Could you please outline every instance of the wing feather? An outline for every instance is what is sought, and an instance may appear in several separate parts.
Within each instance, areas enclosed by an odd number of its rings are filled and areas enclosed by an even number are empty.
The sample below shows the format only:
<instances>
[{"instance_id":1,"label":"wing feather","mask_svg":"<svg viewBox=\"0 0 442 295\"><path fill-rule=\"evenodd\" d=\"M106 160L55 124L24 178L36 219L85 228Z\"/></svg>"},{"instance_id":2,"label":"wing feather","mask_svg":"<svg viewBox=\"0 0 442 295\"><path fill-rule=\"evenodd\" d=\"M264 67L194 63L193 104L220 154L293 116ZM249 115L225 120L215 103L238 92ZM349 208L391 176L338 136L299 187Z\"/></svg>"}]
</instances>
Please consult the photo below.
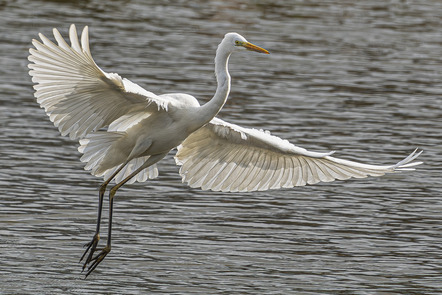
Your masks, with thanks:
<instances>
[{"instance_id":1,"label":"wing feather","mask_svg":"<svg viewBox=\"0 0 442 295\"><path fill-rule=\"evenodd\" d=\"M221 166L217 167L217 168L219 172L212 185L215 188L220 187L224 182L224 181L228 176L230 172L234 167L234 162L231 162L235 159L235 155L238 153L238 149L231 149L233 150L229 150L225 151L225 154L221 161ZM195 187L200 187L199 185ZM219 190L221 189L216 189Z\"/></svg>"},{"instance_id":2,"label":"wing feather","mask_svg":"<svg viewBox=\"0 0 442 295\"><path fill-rule=\"evenodd\" d=\"M416 150L405 159L394 165L369 165L337 158L329 156L333 153L320 153L308 151L261 130L244 128L215 118L209 123L192 134L179 146L175 159L178 165L181 165L180 172L183 178L183 182L188 182L190 186L217 191L250 191L285 188L321 182L329 182L337 179L342 180L353 177L360 178L371 176L379 176L396 171L411 170L422 162L412 162L421 153Z\"/></svg>"},{"instance_id":3,"label":"wing feather","mask_svg":"<svg viewBox=\"0 0 442 295\"><path fill-rule=\"evenodd\" d=\"M224 168L225 169L227 165L227 161L225 160L226 156L225 154L224 156L220 161L226 162L224 163L222 168L216 167L218 163L216 162L218 161L212 161L209 159L207 160L208 164L207 166L208 168L208 172L204 182L205 183L204 187L208 187L212 186L217 179L220 179L219 175L224 172ZM228 176L232 178L233 173ZM236 167L238 168L241 166L239 165Z\"/></svg>"},{"instance_id":4,"label":"wing feather","mask_svg":"<svg viewBox=\"0 0 442 295\"><path fill-rule=\"evenodd\" d=\"M34 83L35 95L40 106L44 108L50 119L63 135L70 135L72 139L83 138L88 134L100 128L105 127L126 114L136 110L150 112L166 110L170 101L164 96L158 96L144 89L136 84L113 73L106 73L97 66L92 57L89 46L89 38L87 25L82 31L80 44L75 26L71 25L69 31L70 46L64 39L57 29L52 29L56 44L43 35L39 34L41 41L33 40L34 48L30 49L29 63L30 74Z\"/></svg>"},{"instance_id":5,"label":"wing feather","mask_svg":"<svg viewBox=\"0 0 442 295\"><path fill-rule=\"evenodd\" d=\"M253 161L249 164L252 164L249 166L250 172L247 178L245 178L241 177L240 181L243 182L241 191L247 191L252 190L251 186L253 181L256 177L263 164L263 158L266 156L261 153L261 150L256 150L258 151L254 151L254 156Z\"/></svg>"},{"instance_id":6,"label":"wing feather","mask_svg":"<svg viewBox=\"0 0 442 295\"><path fill-rule=\"evenodd\" d=\"M241 177L241 175L244 171L244 165L240 162L236 164L232 160L229 164L230 167L231 165L231 170L223 182L221 189L222 190L229 190L229 189L238 177ZM244 159L244 157L247 152L247 150L243 147L242 147L238 149L238 151L235 156L234 159Z\"/></svg>"},{"instance_id":7,"label":"wing feather","mask_svg":"<svg viewBox=\"0 0 442 295\"><path fill-rule=\"evenodd\" d=\"M237 191L241 190L242 177L243 178L247 178L251 171L250 167L253 165L254 161L256 161L257 157L256 153L250 153L246 147L243 147L243 155L238 165L238 174L236 178L233 181L231 185L235 189L232 191Z\"/></svg>"},{"instance_id":8,"label":"wing feather","mask_svg":"<svg viewBox=\"0 0 442 295\"><path fill-rule=\"evenodd\" d=\"M277 161L278 161L276 170L272 178L269 182L268 185L268 189L273 189L276 187L281 187L281 182L284 172L283 168L284 158L282 157L277 157Z\"/></svg>"}]
</instances>

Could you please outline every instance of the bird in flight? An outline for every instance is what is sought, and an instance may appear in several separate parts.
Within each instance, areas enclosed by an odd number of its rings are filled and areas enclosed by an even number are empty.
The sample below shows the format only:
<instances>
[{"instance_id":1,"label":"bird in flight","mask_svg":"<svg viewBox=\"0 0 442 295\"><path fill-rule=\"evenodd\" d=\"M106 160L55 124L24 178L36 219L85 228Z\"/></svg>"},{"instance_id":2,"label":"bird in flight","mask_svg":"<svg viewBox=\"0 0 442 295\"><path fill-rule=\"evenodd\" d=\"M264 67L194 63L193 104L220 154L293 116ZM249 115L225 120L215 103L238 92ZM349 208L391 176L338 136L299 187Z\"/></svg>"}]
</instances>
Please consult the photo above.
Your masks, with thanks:
<instances>
[{"instance_id":1,"label":"bird in flight","mask_svg":"<svg viewBox=\"0 0 442 295\"><path fill-rule=\"evenodd\" d=\"M177 93L157 95L116 74L103 71L93 60L89 46L88 26L84 27L79 41L75 25L71 25L69 31L70 46L63 38L57 29L52 29L56 43L39 33L40 41L33 39L28 60L37 101L63 136L68 135L80 143L78 150L83 154L81 160L93 175L105 178L99 189L98 219L95 232L81 258L86 277L95 269L111 250L111 237L113 202L117 190L126 183L143 182L158 176L157 162L164 158L172 149L177 148L175 159L180 168L179 172L184 182L195 188L227 192L248 192L292 187L351 178L363 178L369 176L380 176L390 172L414 170L421 162L412 162L421 154L416 149L406 158L394 165L371 165L332 157L333 152L311 152L261 130L242 127L222 120L216 117L228 98L231 80L228 70L229 57L233 52L250 51L267 54L268 51L249 42L238 33L227 33L217 48L215 60L216 91L212 99L201 106L192 95ZM102 250L97 249L100 238L100 224L104 195L108 186L113 180L116 184L109 190L109 220L106 246Z\"/></svg>"}]
</instances>

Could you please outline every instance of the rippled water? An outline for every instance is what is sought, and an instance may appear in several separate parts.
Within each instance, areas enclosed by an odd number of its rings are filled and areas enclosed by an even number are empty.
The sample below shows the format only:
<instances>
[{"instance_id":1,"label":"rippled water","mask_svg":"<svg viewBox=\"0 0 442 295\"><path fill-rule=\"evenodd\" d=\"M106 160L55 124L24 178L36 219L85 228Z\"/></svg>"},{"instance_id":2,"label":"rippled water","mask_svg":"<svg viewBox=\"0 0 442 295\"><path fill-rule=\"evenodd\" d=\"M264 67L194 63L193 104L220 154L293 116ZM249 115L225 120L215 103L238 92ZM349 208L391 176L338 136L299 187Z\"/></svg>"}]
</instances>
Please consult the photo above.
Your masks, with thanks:
<instances>
[{"instance_id":1,"label":"rippled water","mask_svg":"<svg viewBox=\"0 0 442 295\"><path fill-rule=\"evenodd\" d=\"M442 3L435 1L321 1L321 5L314 1L172 1L160 5L157 1L71 1L18 1L0 1L0 191L0 294L375 294L439 294L442 287L441 173L442 111ZM175 92L189 93L204 101L210 98L216 86L213 75L214 50L225 32L234 31L244 34L250 41L268 49L272 55L238 54L231 58L232 89L231 98L220 115L224 120L250 127L264 128L299 145L315 151L337 150L340 157L375 163L395 163L418 146L426 151L420 157L426 163L414 172L277 191L237 194L205 192L182 185L171 155L160 164L160 178L147 183L129 185L120 191L115 206L113 249L110 255L86 281L80 273L81 246L91 238L95 226L98 179L84 171L76 149L77 143L61 137L34 100L26 59L31 40L40 32L50 35L52 26L59 28L65 35L70 23L90 26L92 52L98 64L107 71L114 71L156 93Z\"/></svg>"}]
</instances>

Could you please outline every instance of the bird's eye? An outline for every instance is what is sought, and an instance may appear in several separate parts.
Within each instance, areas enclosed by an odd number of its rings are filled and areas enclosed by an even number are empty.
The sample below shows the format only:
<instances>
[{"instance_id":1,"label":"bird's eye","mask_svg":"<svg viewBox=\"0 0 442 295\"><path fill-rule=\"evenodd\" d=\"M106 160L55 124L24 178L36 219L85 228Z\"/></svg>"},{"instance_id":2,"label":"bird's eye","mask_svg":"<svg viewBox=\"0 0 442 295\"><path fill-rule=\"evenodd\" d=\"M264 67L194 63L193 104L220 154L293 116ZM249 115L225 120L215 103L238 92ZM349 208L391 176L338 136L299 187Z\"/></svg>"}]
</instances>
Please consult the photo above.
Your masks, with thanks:
<instances>
[{"instance_id":1,"label":"bird's eye","mask_svg":"<svg viewBox=\"0 0 442 295\"><path fill-rule=\"evenodd\" d=\"M235 44L236 46L240 46L241 44L241 42L237 40L236 39Z\"/></svg>"}]
</instances>

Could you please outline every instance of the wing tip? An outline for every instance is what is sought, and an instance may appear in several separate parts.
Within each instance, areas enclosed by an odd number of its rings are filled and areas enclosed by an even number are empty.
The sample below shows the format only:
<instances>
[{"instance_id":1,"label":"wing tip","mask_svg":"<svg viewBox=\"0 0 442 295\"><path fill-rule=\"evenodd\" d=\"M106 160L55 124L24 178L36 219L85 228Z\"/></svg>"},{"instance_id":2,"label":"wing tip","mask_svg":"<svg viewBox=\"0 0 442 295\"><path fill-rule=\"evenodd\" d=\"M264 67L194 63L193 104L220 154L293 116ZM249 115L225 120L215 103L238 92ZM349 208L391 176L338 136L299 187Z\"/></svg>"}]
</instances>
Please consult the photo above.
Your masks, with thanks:
<instances>
[{"instance_id":1,"label":"wing tip","mask_svg":"<svg viewBox=\"0 0 442 295\"><path fill-rule=\"evenodd\" d=\"M419 150L419 148L416 148L412 153L392 167L394 171L412 171L416 169L413 167L423 164L423 161L413 162L414 160L420 156L423 152L423 150Z\"/></svg>"}]
</instances>

